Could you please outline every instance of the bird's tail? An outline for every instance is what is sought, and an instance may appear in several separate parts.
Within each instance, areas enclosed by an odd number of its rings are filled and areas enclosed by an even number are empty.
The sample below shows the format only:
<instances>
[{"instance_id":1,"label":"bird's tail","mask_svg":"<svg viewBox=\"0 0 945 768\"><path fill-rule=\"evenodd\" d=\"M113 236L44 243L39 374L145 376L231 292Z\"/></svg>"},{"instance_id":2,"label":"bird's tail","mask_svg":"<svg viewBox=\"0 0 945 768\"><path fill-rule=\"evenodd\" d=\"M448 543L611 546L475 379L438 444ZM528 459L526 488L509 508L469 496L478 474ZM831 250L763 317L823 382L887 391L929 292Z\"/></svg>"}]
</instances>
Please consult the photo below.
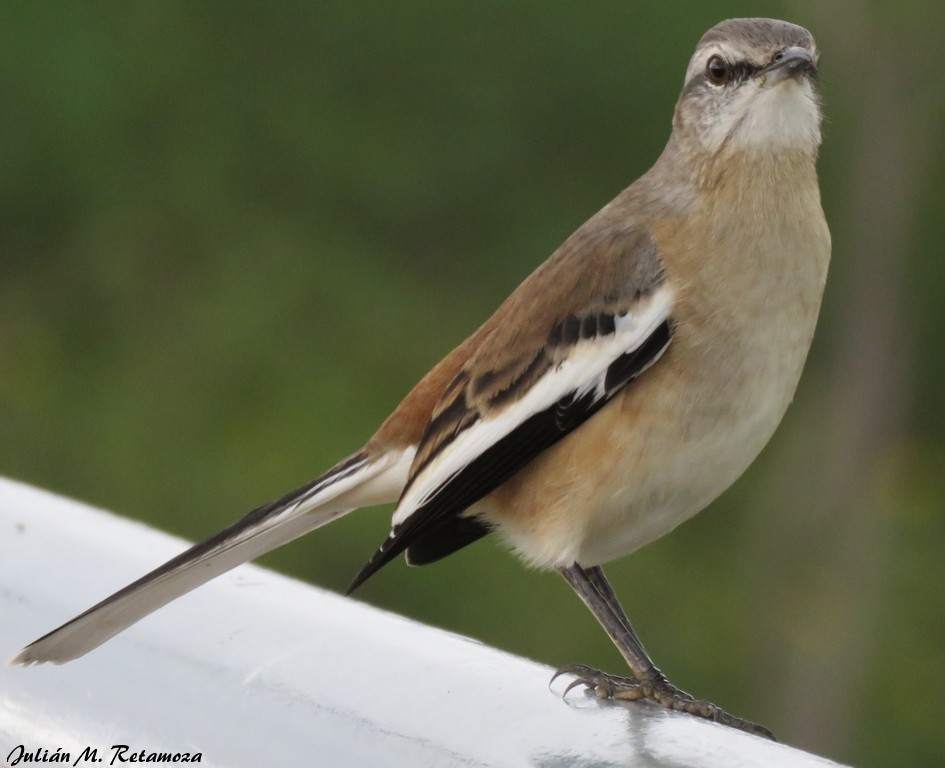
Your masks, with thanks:
<instances>
[{"instance_id":1,"label":"bird's tail","mask_svg":"<svg viewBox=\"0 0 945 768\"><path fill-rule=\"evenodd\" d=\"M390 454L370 458L362 451L341 462L316 480L276 501L254 510L232 525L167 562L21 650L8 664L27 665L48 662L61 664L84 655L146 616L180 596L233 568L334 520L357 508L395 500L404 484L406 469L403 457Z\"/></svg>"}]
</instances>

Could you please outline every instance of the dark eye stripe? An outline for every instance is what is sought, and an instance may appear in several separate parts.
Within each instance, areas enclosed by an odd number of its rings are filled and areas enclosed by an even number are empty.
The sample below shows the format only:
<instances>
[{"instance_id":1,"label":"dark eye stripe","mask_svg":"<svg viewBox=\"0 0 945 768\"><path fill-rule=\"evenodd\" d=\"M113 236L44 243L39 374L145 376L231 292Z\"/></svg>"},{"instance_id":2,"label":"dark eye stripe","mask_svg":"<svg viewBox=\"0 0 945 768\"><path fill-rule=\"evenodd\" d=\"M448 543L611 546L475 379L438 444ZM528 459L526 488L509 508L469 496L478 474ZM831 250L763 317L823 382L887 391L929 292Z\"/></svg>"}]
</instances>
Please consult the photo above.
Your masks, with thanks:
<instances>
[{"instance_id":1,"label":"dark eye stripe","mask_svg":"<svg viewBox=\"0 0 945 768\"><path fill-rule=\"evenodd\" d=\"M730 65L732 75L731 82L737 83L746 80L759 72L763 67L755 65L742 61Z\"/></svg>"},{"instance_id":2,"label":"dark eye stripe","mask_svg":"<svg viewBox=\"0 0 945 768\"><path fill-rule=\"evenodd\" d=\"M737 84L743 82L759 72L763 67L745 61L741 61L730 64L730 78L726 85ZM684 87L681 98L683 98L689 93L697 89L709 87L718 88L708 77L705 71L703 70L691 78Z\"/></svg>"},{"instance_id":3,"label":"dark eye stripe","mask_svg":"<svg viewBox=\"0 0 945 768\"><path fill-rule=\"evenodd\" d=\"M744 61L737 62L728 64L728 77L725 85L737 84L746 80L761 71L762 67ZM709 77L707 72L702 73L702 79L714 85L717 85Z\"/></svg>"}]
</instances>

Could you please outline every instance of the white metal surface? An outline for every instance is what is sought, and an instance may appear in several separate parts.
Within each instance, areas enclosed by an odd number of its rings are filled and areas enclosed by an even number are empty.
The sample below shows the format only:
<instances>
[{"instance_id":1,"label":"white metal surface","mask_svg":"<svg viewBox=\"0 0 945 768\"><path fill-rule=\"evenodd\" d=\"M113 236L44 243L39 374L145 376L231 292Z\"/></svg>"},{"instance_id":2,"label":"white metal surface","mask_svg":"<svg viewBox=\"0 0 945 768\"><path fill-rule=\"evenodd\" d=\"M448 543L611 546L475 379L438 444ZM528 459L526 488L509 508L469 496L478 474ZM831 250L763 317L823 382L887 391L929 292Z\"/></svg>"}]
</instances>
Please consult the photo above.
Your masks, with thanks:
<instances>
[{"instance_id":1,"label":"white metal surface","mask_svg":"<svg viewBox=\"0 0 945 768\"><path fill-rule=\"evenodd\" d=\"M291 580L255 566L242 566L153 615L82 659L60 667L0 668L0 759L12 763L25 752L70 753L69 764L93 766L86 748L95 749L101 765L115 764L113 745L129 745L126 753L201 753L202 764L221 766L541 766L545 768L625 766L755 766L803 768L836 764L783 746L650 705L600 702L577 691L562 701L563 682L548 690L551 669ZM183 549L184 542L149 528L0 477L0 659L9 659L21 646Z\"/></svg>"}]
</instances>

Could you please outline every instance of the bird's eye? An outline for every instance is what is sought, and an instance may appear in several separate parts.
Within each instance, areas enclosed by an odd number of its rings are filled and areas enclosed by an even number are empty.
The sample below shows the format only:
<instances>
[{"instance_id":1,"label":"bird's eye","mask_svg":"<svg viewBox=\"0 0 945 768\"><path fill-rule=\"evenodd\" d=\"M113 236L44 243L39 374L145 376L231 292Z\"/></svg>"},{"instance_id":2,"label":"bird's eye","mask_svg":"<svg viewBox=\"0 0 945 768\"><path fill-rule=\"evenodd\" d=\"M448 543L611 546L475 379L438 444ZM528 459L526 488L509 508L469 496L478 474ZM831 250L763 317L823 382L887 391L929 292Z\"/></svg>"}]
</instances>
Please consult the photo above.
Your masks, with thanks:
<instances>
[{"instance_id":1,"label":"bird's eye","mask_svg":"<svg viewBox=\"0 0 945 768\"><path fill-rule=\"evenodd\" d=\"M720 55L714 55L707 61L706 74L710 81L717 85L723 85L729 80L731 70L727 62Z\"/></svg>"}]
</instances>

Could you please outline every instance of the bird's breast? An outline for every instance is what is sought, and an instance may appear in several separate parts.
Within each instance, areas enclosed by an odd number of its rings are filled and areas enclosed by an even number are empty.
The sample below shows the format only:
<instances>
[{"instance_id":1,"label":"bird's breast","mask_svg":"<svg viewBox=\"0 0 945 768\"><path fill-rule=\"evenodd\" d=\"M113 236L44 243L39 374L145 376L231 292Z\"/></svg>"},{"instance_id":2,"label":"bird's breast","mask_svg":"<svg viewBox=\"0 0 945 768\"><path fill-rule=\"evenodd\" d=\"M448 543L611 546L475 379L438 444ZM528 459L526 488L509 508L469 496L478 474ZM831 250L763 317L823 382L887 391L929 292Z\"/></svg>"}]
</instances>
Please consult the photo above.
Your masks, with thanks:
<instances>
[{"instance_id":1,"label":"bird's breast","mask_svg":"<svg viewBox=\"0 0 945 768\"><path fill-rule=\"evenodd\" d=\"M486 499L481 509L526 559L547 568L579 562L585 565L600 564L630 552L662 536L709 504L742 474L772 436L794 394L813 334L829 256L829 241L816 197L816 216L809 227L793 219L785 226L771 225L748 232L733 225L732 231L692 217L686 232L678 228L660 247L676 258L667 258L667 277L675 283L678 297L673 339L665 356L600 412Z\"/></svg>"}]
</instances>

